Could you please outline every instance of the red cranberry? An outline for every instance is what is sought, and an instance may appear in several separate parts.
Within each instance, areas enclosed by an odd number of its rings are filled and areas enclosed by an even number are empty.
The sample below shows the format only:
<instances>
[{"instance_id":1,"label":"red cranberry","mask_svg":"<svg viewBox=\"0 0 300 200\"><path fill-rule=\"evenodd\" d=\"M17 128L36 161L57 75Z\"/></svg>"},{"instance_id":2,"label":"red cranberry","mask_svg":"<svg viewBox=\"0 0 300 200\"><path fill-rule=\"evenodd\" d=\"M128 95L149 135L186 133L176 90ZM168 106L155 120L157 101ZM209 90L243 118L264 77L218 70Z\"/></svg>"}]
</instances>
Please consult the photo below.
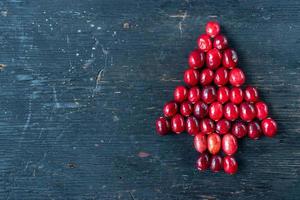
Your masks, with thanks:
<instances>
[{"instance_id":1,"label":"red cranberry","mask_svg":"<svg viewBox=\"0 0 300 200\"><path fill-rule=\"evenodd\" d=\"M165 118L163 117L159 117L156 121L156 130L158 134L162 136L167 134L170 130L170 125L169 121Z\"/></svg>"},{"instance_id":2,"label":"red cranberry","mask_svg":"<svg viewBox=\"0 0 300 200\"><path fill-rule=\"evenodd\" d=\"M221 119L221 120L217 122L216 127L216 132L220 134L225 134L229 132L231 125L230 121L229 121L226 119Z\"/></svg>"},{"instance_id":3,"label":"red cranberry","mask_svg":"<svg viewBox=\"0 0 300 200\"><path fill-rule=\"evenodd\" d=\"M245 76L242 70L238 68L235 68L231 70L229 74L229 80L230 84L236 87L238 87L244 84L245 80Z\"/></svg>"},{"instance_id":4,"label":"red cranberry","mask_svg":"<svg viewBox=\"0 0 300 200\"><path fill-rule=\"evenodd\" d=\"M222 86L224 87L220 87L217 92L217 99L220 103L224 104L225 103L229 100L229 91L228 87Z\"/></svg>"},{"instance_id":5,"label":"red cranberry","mask_svg":"<svg viewBox=\"0 0 300 200\"><path fill-rule=\"evenodd\" d=\"M231 130L232 134L236 136L236 137L240 139L241 138L245 137L247 134L247 128L244 122L235 122L232 126Z\"/></svg>"},{"instance_id":6,"label":"red cranberry","mask_svg":"<svg viewBox=\"0 0 300 200\"><path fill-rule=\"evenodd\" d=\"M208 150L211 154L215 155L216 154L220 151L221 145L221 139L219 135L215 133L212 133L207 136L207 144Z\"/></svg>"},{"instance_id":7,"label":"red cranberry","mask_svg":"<svg viewBox=\"0 0 300 200\"><path fill-rule=\"evenodd\" d=\"M180 103L181 102L185 101L187 98L188 91L186 87L182 86L177 86L174 91L174 99L175 101Z\"/></svg>"},{"instance_id":8,"label":"red cranberry","mask_svg":"<svg viewBox=\"0 0 300 200\"><path fill-rule=\"evenodd\" d=\"M206 118L200 121L200 131L207 134L213 133L215 130L215 126L214 122L210 119L208 118Z\"/></svg>"},{"instance_id":9,"label":"red cranberry","mask_svg":"<svg viewBox=\"0 0 300 200\"><path fill-rule=\"evenodd\" d=\"M223 66L228 68L231 69L236 67L237 66L238 58L237 53L232 49L226 49L223 53L223 57L222 62Z\"/></svg>"},{"instance_id":10,"label":"red cranberry","mask_svg":"<svg viewBox=\"0 0 300 200\"><path fill-rule=\"evenodd\" d=\"M277 131L277 123L271 118L267 118L265 119L261 122L261 124L262 130L265 136L270 137L276 136L275 135Z\"/></svg>"},{"instance_id":11,"label":"red cranberry","mask_svg":"<svg viewBox=\"0 0 300 200\"><path fill-rule=\"evenodd\" d=\"M238 143L236 137L231 134L227 134L223 136L222 141L222 149L224 153L228 155L232 155L237 151L238 147Z\"/></svg>"},{"instance_id":12,"label":"red cranberry","mask_svg":"<svg viewBox=\"0 0 300 200\"><path fill-rule=\"evenodd\" d=\"M231 102L227 103L224 107L224 117L229 120L232 121L236 120L239 116L239 113L237 105L236 105Z\"/></svg>"},{"instance_id":13,"label":"red cranberry","mask_svg":"<svg viewBox=\"0 0 300 200\"><path fill-rule=\"evenodd\" d=\"M193 104L194 104L200 100L201 98L201 92L199 87L196 86L191 88L190 89L188 93L188 100Z\"/></svg>"},{"instance_id":14,"label":"red cranberry","mask_svg":"<svg viewBox=\"0 0 300 200\"><path fill-rule=\"evenodd\" d=\"M173 118L172 116L171 123L171 127L173 132L177 134L179 134L185 130L185 124L184 117L182 115L178 114L176 114Z\"/></svg>"},{"instance_id":15,"label":"red cranberry","mask_svg":"<svg viewBox=\"0 0 300 200\"><path fill-rule=\"evenodd\" d=\"M218 86L222 86L227 84L228 80L228 72L226 68L222 67L218 69L217 69L215 73L214 83Z\"/></svg>"},{"instance_id":16,"label":"red cranberry","mask_svg":"<svg viewBox=\"0 0 300 200\"><path fill-rule=\"evenodd\" d=\"M206 153L202 153L198 159L196 165L197 169L201 171L203 171L209 168L210 163L210 159L208 154Z\"/></svg>"},{"instance_id":17,"label":"red cranberry","mask_svg":"<svg viewBox=\"0 0 300 200\"><path fill-rule=\"evenodd\" d=\"M215 101L216 99L216 91L215 87L211 86L204 86L202 90L202 99L205 103L209 104Z\"/></svg>"},{"instance_id":18,"label":"red cranberry","mask_svg":"<svg viewBox=\"0 0 300 200\"><path fill-rule=\"evenodd\" d=\"M180 105L180 112L183 116L187 117L190 116L193 111L193 109L192 104L186 101L184 102Z\"/></svg>"},{"instance_id":19,"label":"red cranberry","mask_svg":"<svg viewBox=\"0 0 300 200\"><path fill-rule=\"evenodd\" d=\"M197 49L193 50L189 55L188 62L190 67L195 69L200 68L204 65L205 59L205 55L201 50Z\"/></svg>"},{"instance_id":20,"label":"red cranberry","mask_svg":"<svg viewBox=\"0 0 300 200\"><path fill-rule=\"evenodd\" d=\"M197 151L201 153L205 152L207 148L207 138L205 133L198 133L200 134L196 134L194 138L194 146L196 150Z\"/></svg>"},{"instance_id":21,"label":"red cranberry","mask_svg":"<svg viewBox=\"0 0 300 200\"><path fill-rule=\"evenodd\" d=\"M243 91L241 88L237 87L233 87L230 91L230 92L229 96L232 103L236 104L240 104L243 100L244 96Z\"/></svg>"},{"instance_id":22,"label":"red cranberry","mask_svg":"<svg viewBox=\"0 0 300 200\"><path fill-rule=\"evenodd\" d=\"M221 63L222 55L218 49L214 48L210 50L209 50L206 55L206 66L211 69L213 70L217 69L220 65Z\"/></svg>"},{"instance_id":23,"label":"red cranberry","mask_svg":"<svg viewBox=\"0 0 300 200\"><path fill-rule=\"evenodd\" d=\"M210 38L207 34L203 34L199 36L197 40L198 48L202 51L206 52L210 50L212 47L212 42Z\"/></svg>"},{"instance_id":24,"label":"red cranberry","mask_svg":"<svg viewBox=\"0 0 300 200\"><path fill-rule=\"evenodd\" d=\"M218 22L210 21L206 24L206 31L207 35L208 35L213 38L219 34L220 32L220 26Z\"/></svg>"},{"instance_id":25,"label":"red cranberry","mask_svg":"<svg viewBox=\"0 0 300 200\"><path fill-rule=\"evenodd\" d=\"M254 121L250 122L248 124L248 137L252 139L257 139L261 136L262 130L261 132L261 128L258 122Z\"/></svg>"},{"instance_id":26,"label":"red cranberry","mask_svg":"<svg viewBox=\"0 0 300 200\"><path fill-rule=\"evenodd\" d=\"M199 81L200 75L198 71L194 69L187 69L184 74L184 81L187 85L192 86L193 86L197 85Z\"/></svg>"},{"instance_id":27,"label":"red cranberry","mask_svg":"<svg viewBox=\"0 0 300 200\"><path fill-rule=\"evenodd\" d=\"M200 84L204 86L207 85L208 85L212 82L214 78L214 74L212 70L207 68L206 68L203 70L202 71L200 75Z\"/></svg>"},{"instance_id":28,"label":"red cranberry","mask_svg":"<svg viewBox=\"0 0 300 200\"><path fill-rule=\"evenodd\" d=\"M186 129L187 133L193 136L197 134L199 131L199 127L198 120L193 116L189 116L186 120Z\"/></svg>"},{"instance_id":29,"label":"red cranberry","mask_svg":"<svg viewBox=\"0 0 300 200\"><path fill-rule=\"evenodd\" d=\"M227 38L223 35L220 34L216 36L213 43L213 47L219 49L219 50L223 50L227 48L228 46L228 42Z\"/></svg>"},{"instance_id":30,"label":"red cranberry","mask_svg":"<svg viewBox=\"0 0 300 200\"><path fill-rule=\"evenodd\" d=\"M249 87L246 87L245 92L245 99L246 101L254 103L255 102L258 100L258 93L256 88L251 86L247 86Z\"/></svg>"},{"instance_id":31,"label":"red cranberry","mask_svg":"<svg viewBox=\"0 0 300 200\"><path fill-rule=\"evenodd\" d=\"M267 103L265 103L261 101L262 102L257 102L255 105L256 110L257 118L261 120L265 119L268 115L268 108L266 104Z\"/></svg>"},{"instance_id":32,"label":"red cranberry","mask_svg":"<svg viewBox=\"0 0 300 200\"><path fill-rule=\"evenodd\" d=\"M218 102L214 102L210 105L209 110L209 115L212 120L217 121L221 119L223 115L223 107L221 103Z\"/></svg>"},{"instance_id":33,"label":"red cranberry","mask_svg":"<svg viewBox=\"0 0 300 200\"><path fill-rule=\"evenodd\" d=\"M213 155L211 158L211 163L210 168L212 172L218 172L222 169L223 165L222 167L223 164L222 161L222 157L219 155Z\"/></svg>"},{"instance_id":34,"label":"red cranberry","mask_svg":"<svg viewBox=\"0 0 300 200\"><path fill-rule=\"evenodd\" d=\"M177 112L178 111L178 107L177 103L173 102L169 102L165 104L163 110L163 112L166 117L170 117L174 116Z\"/></svg>"},{"instance_id":35,"label":"red cranberry","mask_svg":"<svg viewBox=\"0 0 300 200\"><path fill-rule=\"evenodd\" d=\"M223 166L224 172L231 175L236 173L238 169L238 164L235 159L235 158L231 156L227 156L223 158Z\"/></svg>"},{"instance_id":36,"label":"red cranberry","mask_svg":"<svg viewBox=\"0 0 300 200\"><path fill-rule=\"evenodd\" d=\"M208 107L207 104L203 103L205 102L199 101L194 104L194 109L193 113L195 117L199 119L203 118L207 115L208 111Z\"/></svg>"},{"instance_id":37,"label":"red cranberry","mask_svg":"<svg viewBox=\"0 0 300 200\"><path fill-rule=\"evenodd\" d=\"M239 110L240 118L245 121L248 122L252 121L256 116L256 111L254 105L250 103L244 102L241 104L240 105Z\"/></svg>"}]
</instances>

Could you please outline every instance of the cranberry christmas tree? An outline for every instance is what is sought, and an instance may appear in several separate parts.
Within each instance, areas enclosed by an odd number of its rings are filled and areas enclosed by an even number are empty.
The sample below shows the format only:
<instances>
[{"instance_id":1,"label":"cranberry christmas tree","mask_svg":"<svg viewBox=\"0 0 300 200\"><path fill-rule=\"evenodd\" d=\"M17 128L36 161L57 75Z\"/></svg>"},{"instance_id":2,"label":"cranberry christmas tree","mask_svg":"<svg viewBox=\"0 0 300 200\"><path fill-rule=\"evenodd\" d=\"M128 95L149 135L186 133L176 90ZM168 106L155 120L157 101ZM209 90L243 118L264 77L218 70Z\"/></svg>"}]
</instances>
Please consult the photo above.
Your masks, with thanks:
<instances>
[{"instance_id":1,"label":"cranberry christmas tree","mask_svg":"<svg viewBox=\"0 0 300 200\"><path fill-rule=\"evenodd\" d=\"M164 117L159 117L156 122L156 130L159 135L165 135L172 132L176 134L179 134L185 131L190 135L194 137L194 148L201 154L196 163L197 168L201 171L205 170L209 168L214 172L218 172L222 169L229 174L236 174L239 165L233 156L238 150L238 140L247 136L252 139L257 139L263 134L268 137L273 137L277 131L277 125L275 121L268 116L268 108L265 102L260 99L256 88L251 86L243 87L245 80L245 76L242 70L238 66L238 57L236 51L230 48L226 36L220 33L220 25L216 22L208 22L206 26L206 33L199 36L197 40L198 48L191 52L188 59L189 68L184 72L184 81L187 86L179 86L175 88L173 100L165 104L163 110Z\"/></svg>"}]
</instances>

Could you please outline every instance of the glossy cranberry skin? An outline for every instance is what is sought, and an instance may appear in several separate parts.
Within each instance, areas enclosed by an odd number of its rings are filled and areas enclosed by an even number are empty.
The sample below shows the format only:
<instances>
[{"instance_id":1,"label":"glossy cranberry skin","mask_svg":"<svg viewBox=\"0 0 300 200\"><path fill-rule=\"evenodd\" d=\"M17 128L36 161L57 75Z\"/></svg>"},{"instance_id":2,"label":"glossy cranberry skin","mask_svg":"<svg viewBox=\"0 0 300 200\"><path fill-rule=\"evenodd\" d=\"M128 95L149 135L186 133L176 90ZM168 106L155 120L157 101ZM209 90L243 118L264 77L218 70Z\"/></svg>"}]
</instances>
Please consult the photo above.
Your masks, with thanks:
<instances>
[{"instance_id":1,"label":"glossy cranberry skin","mask_svg":"<svg viewBox=\"0 0 300 200\"><path fill-rule=\"evenodd\" d=\"M210 50L209 50L206 55L206 66L209 68L213 70L217 69L220 65L222 60L222 55L218 49L214 48Z\"/></svg>"},{"instance_id":2,"label":"glossy cranberry skin","mask_svg":"<svg viewBox=\"0 0 300 200\"><path fill-rule=\"evenodd\" d=\"M192 51L189 55L188 62L190 67L196 69L202 68L204 64L205 60L205 54L201 51L198 49L196 49Z\"/></svg>"},{"instance_id":3,"label":"glossy cranberry skin","mask_svg":"<svg viewBox=\"0 0 300 200\"><path fill-rule=\"evenodd\" d=\"M239 87L233 87L230 91L229 97L231 102L235 104L239 104L243 101L244 97L244 95L243 90Z\"/></svg>"},{"instance_id":4,"label":"glossy cranberry skin","mask_svg":"<svg viewBox=\"0 0 300 200\"><path fill-rule=\"evenodd\" d=\"M231 133L236 136L236 137L240 139L241 138L245 137L247 134L247 128L244 122L237 122L233 123L233 124L231 128Z\"/></svg>"},{"instance_id":5,"label":"glossy cranberry skin","mask_svg":"<svg viewBox=\"0 0 300 200\"><path fill-rule=\"evenodd\" d=\"M240 118L245 121L248 122L252 121L256 116L256 112L255 108L253 104L246 102L242 102L244 103L240 104L239 110Z\"/></svg>"},{"instance_id":6,"label":"glossy cranberry skin","mask_svg":"<svg viewBox=\"0 0 300 200\"><path fill-rule=\"evenodd\" d=\"M187 117L191 115L193 111L193 108L191 103L186 101L184 102L180 105L180 112L183 116Z\"/></svg>"},{"instance_id":7,"label":"glossy cranberry skin","mask_svg":"<svg viewBox=\"0 0 300 200\"><path fill-rule=\"evenodd\" d=\"M190 89L188 93L188 100L193 104L194 104L200 100L201 98L201 92L199 87L196 86L191 88Z\"/></svg>"},{"instance_id":8,"label":"glossy cranberry skin","mask_svg":"<svg viewBox=\"0 0 300 200\"><path fill-rule=\"evenodd\" d=\"M222 62L223 66L227 68L231 69L236 67L238 62L238 57L236 52L232 49L226 49L223 53Z\"/></svg>"},{"instance_id":9,"label":"glossy cranberry skin","mask_svg":"<svg viewBox=\"0 0 300 200\"><path fill-rule=\"evenodd\" d=\"M238 169L238 164L235 159L234 157L230 156L225 156L223 159L223 166L224 172L231 175L236 173Z\"/></svg>"},{"instance_id":10,"label":"glossy cranberry skin","mask_svg":"<svg viewBox=\"0 0 300 200\"><path fill-rule=\"evenodd\" d=\"M201 101L199 101L194 104L194 109L193 113L196 118L201 119L205 117L208 113L208 105Z\"/></svg>"},{"instance_id":11,"label":"glossy cranberry skin","mask_svg":"<svg viewBox=\"0 0 300 200\"><path fill-rule=\"evenodd\" d=\"M178 110L178 106L176 102L171 102L173 101L169 102L164 105L163 112L166 117L170 117L174 116L177 112Z\"/></svg>"},{"instance_id":12,"label":"glossy cranberry skin","mask_svg":"<svg viewBox=\"0 0 300 200\"><path fill-rule=\"evenodd\" d=\"M207 136L207 147L209 152L214 155L218 153L220 151L221 147L221 139L219 135L215 133L212 133Z\"/></svg>"},{"instance_id":13,"label":"glossy cranberry skin","mask_svg":"<svg viewBox=\"0 0 300 200\"><path fill-rule=\"evenodd\" d=\"M185 130L185 121L183 116L179 114L176 114L173 118L172 116L171 123L171 127L173 132L177 134L179 134Z\"/></svg>"},{"instance_id":14,"label":"glossy cranberry skin","mask_svg":"<svg viewBox=\"0 0 300 200\"><path fill-rule=\"evenodd\" d=\"M200 76L200 74L197 70L193 69L187 69L184 74L184 81L187 85L192 86L194 86L198 84Z\"/></svg>"},{"instance_id":15,"label":"glossy cranberry skin","mask_svg":"<svg viewBox=\"0 0 300 200\"><path fill-rule=\"evenodd\" d=\"M194 138L194 147L196 150L197 151L201 153L205 152L207 149L207 138L205 133L198 133L200 134L196 134Z\"/></svg>"},{"instance_id":16,"label":"glossy cranberry skin","mask_svg":"<svg viewBox=\"0 0 300 200\"><path fill-rule=\"evenodd\" d=\"M219 34L220 32L220 26L218 22L213 21L209 21L206 25L206 34L213 38Z\"/></svg>"},{"instance_id":17,"label":"glossy cranberry skin","mask_svg":"<svg viewBox=\"0 0 300 200\"><path fill-rule=\"evenodd\" d=\"M220 155L213 155L211 158L210 168L212 172L219 172L222 168L223 167L222 158Z\"/></svg>"},{"instance_id":18,"label":"glossy cranberry skin","mask_svg":"<svg viewBox=\"0 0 300 200\"><path fill-rule=\"evenodd\" d=\"M162 136L165 135L170 132L170 122L164 117L159 117L156 121L156 130L158 134Z\"/></svg>"},{"instance_id":19,"label":"glossy cranberry skin","mask_svg":"<svg viewBox=\"0 0 300 200\"><path fill-rule=\"evenodd\" d=\"M222 119L218 121L216 125L216 132L220 134L225 134L229 132L231 125L230 121L226 119Z\"/></svg>"},{"instance_id":20,"label":"glossy cranberry skin","mask_svg":"<svg viewBox=\"0 0 300 200\"><path fill-rule=\"evenodd\" d=\"M201 51L206 52L210 50L211 48L212 50L212 42L210 38L207 34L203 34L199 36L197 40L198 47Z\"/></svg>"},{"instance_id":21,"label":"glossy cranberry skin","mask_svg":"<svg viewBox=\"0 0 300 200\"><path fill-rule=\"evenodd\" d=\"M225 103L229 100L229 95L230 91L228 87L222 86L224 87L219 87L219 88L217 92L217 99L220 103L224 104Z\"/></svg>"},{"instance_id":22,"label":"glossy cranberry skin","mask_svg":"<svg viewBox=\"0 0 300 200\"><path fill-rule=\"evenodd\" d=\"M217 121L219 121L223 116L223 107L221 103L217 102L214 102L210 105L209 110L209 116L212 120Z\"/></svg>"},{"instance_id":23,"label":"glossy cranberry skin","mask_svg":"<svg viewBox=\"0 0 300 200\"><path fill-rule=\"evenodd\" d=\"M200 74L200 84L204 86L207 85L211 84L214 78L214 73L211 69L205 68Z\"/></svg>"},{"instance_id":24,"label":"glossy cranberry skin","mask_svg":"<svg viewBox=\"0 0 300 200\"><path fill-rule=\"evenodd\" d=\"M226 104L225 103L224 110L224 117L229 120L232 121L236 120L239 116L239 111L237 105L236 105L231 102L230 102Z\"/></svg>"},{"instance_id":25,"label":"glossy cranberry skin","mask_svg":"<svg viewBox=\"0 0 300 200\"><path fill-rule=\"evenodd\" d=\"M202 96L201 94L202 99L205 103L209 104L215 101L216 99L216 91L215 87L211 86L204 86L202 90Z\"/></svg>"},{"instance_id":26,"label":"glossy cranberry skin","mask_svg":"<svg viewBox=\"0 0 300 200\"><path fill-rule=\"evenodd\" d=\"M261 127L263 132L265 136L270 137L272 137L276 135L277 131L277 123L271 118L268 118L264 119L261 123Z\"/></svg>"},{"instance_id":27,"label":"glossy cranberry skin","mask_svg":"<svg viewBox=\"0 0 300 200\"><path fill-rule=\"evenodd\" d=\"M228 46L228 41L226 37L224 35L220 34L216 36L213 43L213 47L219 49L219 50L223 50L227 48Z\"/></svg>"},{"instance_id":28,"label":"glossy cranberry skin","mask_svg":"<svg viewBox=\"0 0 300 200\"><path fill-rule=\"evenodd\" d=\"M180 103L186 100L187 99L188 91L186 87L182 86L177 86L174 91L174 95L173 93L174 99L175 101Z\"/></svg>"},{"instance_id":29,"label":"glossy cranberry skin","mask_svg":"<svg viewBox=\"0 0 300 200\"><path fill-rule=\"evenodd\" d=\"M198 170L203 171L209 168L210 164L210 159L208 153L202 153L198 159L196 163L196 166Z\"/></svg>"},{"instance_id":30,"label":"glossy cranberry skin","mask_svg":"<svg viewBox=\"0 0 300 200\"><path fill-rule=\"evenodd\" d=\"M258 93L256 88L251 86L247 86L244 92L244 97L245 101L247 101L253 103L257 102L258 98Z\"/></svg>"},{"instance_id":31,"label":"glossy cranberry skin","mask_svg":"<svg viewBox=\"0 0 300 200\"><path fill-rule=\"evenodd\" d=\"M256 117L261 120L265 119L268 115L268 107L265 102L259 101L261 102L257 102L255 105L256 113Z\"/></svg>"},{"instance_id":32,"label":"glossy cranberry skin","mask_svg":"<svg viewBox=\"0 0 300 200\"><path fill-rule=\"evenodd\" d=\"M248 131L248 137L252 139L257 139L261 136L262 132L261 128L259 123L255 121L251 121L253 122L249 122L248 125L247 129Z\"/></svg>"},{"instance_id":33,"label":"glossy cranberry skin","mask_svg":"<svg viewBox=\"0 0 300 200\"><path fill-rule=\"evenodd\" d=\"M245 76L243 72L240 68L235 68L231 70L229 74L229 80L230 84L236 87L238 87L244 84L245 82Z\"/></svg>"},{"instance_id":34,"label":"glossy cranberry skin","mask_svg":"<svg viewBox=\"0 0 300 200\"><path fill-rule=\"evenodd\" d=\"M223 136L222 141L222 149L224 153L228 155L232 155L235 154L238 148L238 144L237 140L235 136L231 134L227 134Z\"/></svg>"},{"instance_id":35,"label":"glossy cranberry skin","mask_svg":"<svg viewBox=\"0 0 300 200\"><path fill-rule=\"evenodd\" d=\"M186 121L186 125L185 125L187 133L190 135L194 136L195 135L199 132L199 126L198 121L194 116L190 116L188 117L187 117Z\"/></svg>"},{"instance_id":36,"label":"glossy cranberry skin","mask_svg":"<svg viewBox=\"0 0 300 200\"><path fill-rule=\"evenodd\" d=\"M215 126L214 122L210 119L208 118L206 118L200 121L200 130L202 133L209 134L214 132L215 130Z\"/></svg>"},{"instance_id":37,"label":"glossy cranberry skin","mask_svg":"<svg viewBox=\"0 0 300 200\"><path fill-rule=\"evenodd\" d=\"M217 86L222 86L227 84L228 80L228 70L226 68L222 67L218 69L217 69L215 73L214 82Z\"/></svg>"}]
</instances>

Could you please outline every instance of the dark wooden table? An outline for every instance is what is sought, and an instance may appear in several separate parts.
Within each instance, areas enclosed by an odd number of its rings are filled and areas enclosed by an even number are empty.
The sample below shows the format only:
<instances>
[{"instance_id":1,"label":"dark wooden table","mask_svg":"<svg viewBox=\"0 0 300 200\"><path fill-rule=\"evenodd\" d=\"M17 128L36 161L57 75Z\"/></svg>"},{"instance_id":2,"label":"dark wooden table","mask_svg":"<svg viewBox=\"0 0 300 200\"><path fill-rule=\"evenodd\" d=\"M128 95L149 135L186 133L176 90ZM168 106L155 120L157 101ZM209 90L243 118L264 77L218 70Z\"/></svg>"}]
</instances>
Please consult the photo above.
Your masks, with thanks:
<instances>
[{"instance_id":1,"label":"dark wooden table","mask_svg":"<svg viewBox=\"0 0 300 200\"><path fill-rule=\"evenodd\" d=\"M298 0L284 1L213 1L137 0L42 0L2 0L0 4L0 61L2 70L0 74L1 124L0 141L0 199L129 199L133 200L168 199L250 199L299 199L300 191L300 97L300 4ZM183 72L186 68L188 52L195 47L195 39L204 29L204 24L211 19L218 20L240 58L240 66L246 73L247 83L258 87L261 96L270 106L271 115L277 120L279 127L278 135L273 139L263 138L257 141L246 139L241 142L236 156L239 162L239 172L234 177L221 173L213 174L209 172L199 173L194 167L197 154L192 147L192 137L182 134L178 136L158 137L155 132L154 120L160 115L163 104L172 98L172 92L176 85L181 84Z\"/></svg>"}]
</instances>

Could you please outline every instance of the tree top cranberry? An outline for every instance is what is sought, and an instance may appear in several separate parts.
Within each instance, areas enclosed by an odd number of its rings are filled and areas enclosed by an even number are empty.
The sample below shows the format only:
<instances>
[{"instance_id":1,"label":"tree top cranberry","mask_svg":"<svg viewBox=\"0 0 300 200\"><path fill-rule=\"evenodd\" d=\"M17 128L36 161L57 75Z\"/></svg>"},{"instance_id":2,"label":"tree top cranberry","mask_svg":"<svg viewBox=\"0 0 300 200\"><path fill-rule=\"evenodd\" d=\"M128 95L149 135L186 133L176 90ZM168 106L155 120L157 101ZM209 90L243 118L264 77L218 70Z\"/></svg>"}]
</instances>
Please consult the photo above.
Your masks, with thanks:
<instances>
[{"instance_id":1,"label":"tree top cranberry","mask_svg":"<svg viewBox=\"0 0 300 200\"><path fill-rule=\"evenodd\" d=\"M177 112L178 110L178 106L176 102L171 102L173 101L166 103L163 109L163 112L166 117L170 117L174 116Z\"/></svg>"},{"instance_id":2,"label":"tree top cranberry","mask_svg":"<svg viewBox=\"0 0 300 200\"><path fill-rule=\"evenodd\" d=\"M216 36L213 43L213 47L219 49L219 50L223 50L227 48L228 46L228 41L226 37L224 35L220 34Z\"/></svg>"},{"instance_id":3,"label":"tree top cranberry","mask_svg":"<svg viewBox=\"0 0 300 200\"><path fill-rule=\"evenodd\" d=\"M231 70L229 74L229 80L230 84L236 87L238 87L244 84L245 82L245 76L242 70L238 68L235 68Z\"/></svg>"},{"instance_id":4,"label":"tree top cranberry","mask_svg":"<svg viewBox=\"0 0 300 200\"><path fill-rule=\"evenodd\" d=\"M210 50L211 48L212 50L212 42L210 36L206 34L203 34L199 36L197 40L198 47L201 51L206 52Z\"/></svg>"},{"instance_id":5,"label":"tree top cranberry","mask_svg":"<svg viewBox=\"0 0 300 200\"><path fill-rule=\"evenodd\" d=\"M220 65L221 63L222 55L218 49L214 48L210 50L209 50L206 55L206 66L211 69L213 70L217 69Z\"/></svg>"},{"instance_id":6,"label":"tree top cranberry","mask_svg":"<svg viewBox=\"0 0 300 200\"><path fill-rule=\"evenodd\" d=\"M162 136L167 134L170 130L170 123L167 119L163 117L159 117L156 121L156 130L158 134Z\"/></svg>"},{"instance_id":7,"label":"tree top cranberry","mask_svg":"<svg viewBox=\"0 0 300 200\"><path fill-rule=\"evenodd\" d=\"M264 119L261 123L261 127L263 132L265 136L270 137L272 137L276 135L277 131L277 123L271 118L268 118Z\"/></svg>"},{"instance_id":8,"label":"tree top cranberry","mask_svg":"<svg viewBox=\"0 0 300 200\"><path fill-rule=\"evenodd\" d=\"M224 67L231 69L236 67L238 62L238 57L236 52L232 49L227 49L223 52L223 56L222 63Z\"/></svg>"},{"instance_id":9,"label":"tree top cranberry","mask_svg":"<svg viewBox=\"0 0 300 200\"><path fill-rule=\"evenodd\" d=\"M253 103L257 101L258 99L258 93L256 88L251 86L247 86L244 92L245 93L244 97L246 102L247 101Z\"/></svg>"},{"instance_id":10,"label":"tree top cranberry","mask_svg":"<svg viewBox=\"0 0 300 200\"><path fill-rule=\"evenodd\" d=\"M198 84L200 77L199 71L198 71L194 69L187 69L184 74L184 81L187 85L192 86L194 86Z\"/></svg>"},{"instance_id":11,"label":"tree top cranberry","mask_svg":"<svg viewBox=\"0 0 300 200\"><path fill-rule=\"evenodd\" d=\"M208 35L213 38L219 34L220 32L220 26L218 22L213 21L209 21L206 25L206 31L207 35Z\"/></svg>"},{"instance_id":12,"label":"tree top cranberry","mask_svg":"<svg viewBox=\"0 0 300 200\"><path fill-rule=\"evenodd\" d=\"M185 101L187 99L188 91L186 87L184 86L177 86L174 91L174 99L175 101L180 103L181 102Z\"/></svg>"},{"instance_id":13,"label":"tree top cranberry","mask_svg":"<svg viewBox=\"0 0 300 200\"><path fill-rule=\"evenodd\" d=\"M200 51L202 50L196 49L192 51L189 55L188 62L190 67L195 69L202 68L204 64L205 60L205 56L204 52Z\"/></svg>"}]
</instances>

